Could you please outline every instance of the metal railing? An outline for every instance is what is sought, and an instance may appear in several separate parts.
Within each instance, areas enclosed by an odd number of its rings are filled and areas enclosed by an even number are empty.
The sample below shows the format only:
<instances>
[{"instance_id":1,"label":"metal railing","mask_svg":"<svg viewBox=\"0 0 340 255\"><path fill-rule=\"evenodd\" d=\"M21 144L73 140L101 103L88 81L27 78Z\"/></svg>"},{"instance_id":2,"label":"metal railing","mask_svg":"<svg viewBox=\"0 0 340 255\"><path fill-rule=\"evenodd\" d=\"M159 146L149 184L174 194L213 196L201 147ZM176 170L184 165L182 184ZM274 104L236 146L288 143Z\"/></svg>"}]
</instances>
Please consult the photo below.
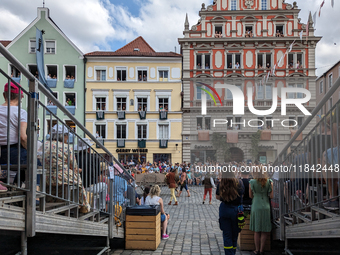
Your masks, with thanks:
<instances>
[{"instance_id":1,"label":"metal railing","mask_svg":"<svg viewBox=\"0 0 340 255\"><path fill-rule=\"evenodd\" d=\"M339 186L340 176L339 164L340 154L340 132L339 128L340 114L340 100L333 105L329 111L323 116L317 115L326 104L330 105L330 99L340 86L340 77L326 94L321 101L315 108L312 113L297 131L278 156L274 164L274 168L276 172L274 180L275 189L274 198L272 201L274 223L279 227L279 236L281 240L286 240L287 230L287 226L292 226L298 224L304 224L330 217L339 216L339 208L340 190ZM295 147L294 145L297 139L314 118L317 118L317 123L305 137Z\"/></svg>"},{"instance_id":2,"label":"metal railing","mask_svg":"<svg viewBox=\"0 0 340 255\"><path fill-rule=\"evenodd\" d=\"M1 125L0 142L6 142L1 147L1 182L12 193L8 194L9 201L13 196L13 192L18 192L24 196L22 205L25 205L25 231L22 236L23 248L27 242L27 237L33 237L37 230L36 220L37 211L51 215L61 214L69 217L71 216L80 220L84 220L95 216L98 223L103 222L107 223L107 238L113 238L114 224L121 226L124 219L124 208L128 205L134 203L134 180L131 176L103 144L74 117L18 60L0 44L0 53L29 80L29 92L0 69L0 73L6 78L9 84L13 83L17 87L19 96L18 100L11 100L11 88L7 93L7 103L6 114L2 114L2 124L7 121L6 133ZM56 106L74 125L73 129L70 127L55 114L40 100L43 96L47 97L49 102ZM103 154L96 151L88 139L80 137L76 132L77 128L95 143L96 147L103 150ZM22 92L22 96L27 98L27 112L23 109L20 96ZM38 114L42 115L42 124L38 124ZM49 202L54 202L53 207L48 206ZM38 142L38 135L43 139ZM7 139L11 137L18 137L18 141L14 138ZM7 198L5 193L1 198ZM28 251L23 249L23 255ZM13 118L18 120L16 124ZM82 207L79 212L78 207Z\"/></svg>"}]
</instances>

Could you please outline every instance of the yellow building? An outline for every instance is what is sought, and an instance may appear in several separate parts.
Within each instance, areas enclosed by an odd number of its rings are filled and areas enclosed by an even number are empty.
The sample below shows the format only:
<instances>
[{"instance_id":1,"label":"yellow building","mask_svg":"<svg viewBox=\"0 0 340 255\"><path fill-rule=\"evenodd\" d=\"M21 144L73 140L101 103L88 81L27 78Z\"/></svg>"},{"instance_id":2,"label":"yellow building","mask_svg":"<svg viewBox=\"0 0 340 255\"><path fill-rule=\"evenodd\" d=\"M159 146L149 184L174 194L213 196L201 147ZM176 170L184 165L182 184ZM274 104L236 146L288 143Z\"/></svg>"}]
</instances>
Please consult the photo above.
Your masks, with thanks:
<instances>
[{"instance_id":1,"label":"yellow building","mask_svg":"<svg viewBox=\"0 0 340 255\"><path fill-rule=\"evenodd\" d=\"M182 161L182 130L181 93L182 55L171 52L155 52L141 36L115 52L105 52L99 51L85 54L87 60L86 69L86 128L98 137L102 138L105 146L118 159L128 163L131 159L135 162L151 162L165 161L173 163Z\"/></svg>"}]
</instances>

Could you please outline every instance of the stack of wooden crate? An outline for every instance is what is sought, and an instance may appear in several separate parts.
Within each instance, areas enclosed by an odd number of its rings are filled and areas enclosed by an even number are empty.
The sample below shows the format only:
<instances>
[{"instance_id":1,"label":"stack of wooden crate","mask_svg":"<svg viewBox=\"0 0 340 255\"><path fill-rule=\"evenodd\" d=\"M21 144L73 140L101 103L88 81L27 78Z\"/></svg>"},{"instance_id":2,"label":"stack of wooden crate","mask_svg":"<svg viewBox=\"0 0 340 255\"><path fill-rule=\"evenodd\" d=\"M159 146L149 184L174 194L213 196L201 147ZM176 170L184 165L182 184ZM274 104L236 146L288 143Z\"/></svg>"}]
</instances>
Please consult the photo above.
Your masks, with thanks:
<instances>
[{"instance_id":1,"label":"stack of wooden crate","mask_svg":"<svg viewBox=\"0 0 340 255\"><path fill-rule=\"evenodd\" d=\"M249 230L250 222L250 214L249 214L246 219L245 222L246 223L244 227L240 233L239 232L238 241L238 246L240 250L249 251L253 251L255 250L254 235L255 232ZM270 234L269 234L267 239L265 247L265 251L270 251L271 247L271 241Z\"/></svg>"},{"instance_id":2,"label":"stack of wooden crate","mask_svg":"<svg viewBox=\"0 0 340 255\"><path fill-rule=\"evenodd\" d=\"M138 250L156 250L160 244L161 238L161 225L160 212L155 216L148 216L130 215L126 215L126 219L125 238L126 236L125 245L125 249Z\"/></svg>"}]
</instances>

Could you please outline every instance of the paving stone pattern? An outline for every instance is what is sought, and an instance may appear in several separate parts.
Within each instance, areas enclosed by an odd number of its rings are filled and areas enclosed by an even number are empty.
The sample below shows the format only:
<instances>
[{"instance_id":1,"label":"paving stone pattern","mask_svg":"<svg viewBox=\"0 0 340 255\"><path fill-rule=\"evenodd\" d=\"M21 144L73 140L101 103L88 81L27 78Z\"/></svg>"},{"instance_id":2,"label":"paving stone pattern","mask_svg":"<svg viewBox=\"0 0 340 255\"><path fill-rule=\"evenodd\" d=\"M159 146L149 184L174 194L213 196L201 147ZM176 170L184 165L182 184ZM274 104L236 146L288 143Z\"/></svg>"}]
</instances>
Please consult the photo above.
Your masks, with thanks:
<instances>
[{"instance_id":1,"label":"paving stone pattern","mask_svg":"<svg viewBox=\"0 0 340 255\"><path fill-rule=\"evenodd\" d=\"M212 205L209 205L209 197L207 197L205 204L202 205L204 189L203 187L194 186L189 188L191 192L191 197L187 197L187 194L184 189L179 200L179 206L167 205L170 199L170 190L166 187L162 187L161 197L163 198L165 205L165 211L170 214L171 217L168 226L169 239L161 241L160 245L156 251L126 250L113 250L110 254L126 254L130 255L139 254L162 254L166 255L175 254L180 254L184 255L191 254L214 254L224 254L222 233L219 228L218 221L218 210L220 202L215 199L215 190L213 189ZM237 251L236 255L250 255L249 251Z\"/></svg>"}]
</instances>

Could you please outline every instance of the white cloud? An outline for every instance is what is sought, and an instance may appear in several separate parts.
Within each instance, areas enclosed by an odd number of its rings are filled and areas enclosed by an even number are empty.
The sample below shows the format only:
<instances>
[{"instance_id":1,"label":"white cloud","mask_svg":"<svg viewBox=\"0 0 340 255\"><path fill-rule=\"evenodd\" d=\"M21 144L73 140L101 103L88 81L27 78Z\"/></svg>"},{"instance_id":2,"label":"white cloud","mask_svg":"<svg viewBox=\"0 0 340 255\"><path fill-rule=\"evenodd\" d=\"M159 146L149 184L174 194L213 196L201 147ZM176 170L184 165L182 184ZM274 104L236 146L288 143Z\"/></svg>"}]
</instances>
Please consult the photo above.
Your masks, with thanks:
<instances>
[{"instance_id":1,"label":"white cloud","mask_svg":"<svg viewBox=\"0 0 340 255\"><path fill-rule=\"evenodd\" d=\"M50 16L61 29L83 52L87 52L99 49L110 49L108 42L110 39L114 38L115 31L111 24L111 18L103 3L98 0L74 0L70 1L66 0L59 0L57 1L47 1L46 7L50 8ZM29 23L35 19L37 12L36 8L42 5L42 0L13 0L9 1L1 2L0 21L0 39L12 39L24 29Z\"/></svg>"},{"instance_id":2,"label":"white cloud","mask_svg":"<svg viewBox=\"0 0 340 255\"><path fill-rule=\"evenodd\" d=\"M55 1L47 0L46 5L50 10L51 17L70 39L85 53L96 50L116 50L115 40L128 42L141 35L156 51L173 51L176 45L179 53L178 38L183 37L185 14L188 13L190 26L197 23L202 1L207 7L213 0L142 0L133 0L140 8L138 17L131 14L126 7L119 5L124 1L94 0L61 0ZM330 5L330 1L327 1L322 10L321 17L317 19L316 35L323 37L316 50L317 67L323 67L334 63L339 60L340 44L340 27L335 25L339 23L340 19L338 14L340 10L340 4L336 1L334 10ZM36 16L36 7L42 4L41 0L10 0L1 2L0 17L0 39L12 39L24 29ZM301 10L299 17L303 23L307 22L309 11L313 13L318 10L321 0L297 0L298 6ZM318 70L319 75L328 68ZM286 2L293 3L294 0L287 0Z\"/></svg>"}]
</instances>

